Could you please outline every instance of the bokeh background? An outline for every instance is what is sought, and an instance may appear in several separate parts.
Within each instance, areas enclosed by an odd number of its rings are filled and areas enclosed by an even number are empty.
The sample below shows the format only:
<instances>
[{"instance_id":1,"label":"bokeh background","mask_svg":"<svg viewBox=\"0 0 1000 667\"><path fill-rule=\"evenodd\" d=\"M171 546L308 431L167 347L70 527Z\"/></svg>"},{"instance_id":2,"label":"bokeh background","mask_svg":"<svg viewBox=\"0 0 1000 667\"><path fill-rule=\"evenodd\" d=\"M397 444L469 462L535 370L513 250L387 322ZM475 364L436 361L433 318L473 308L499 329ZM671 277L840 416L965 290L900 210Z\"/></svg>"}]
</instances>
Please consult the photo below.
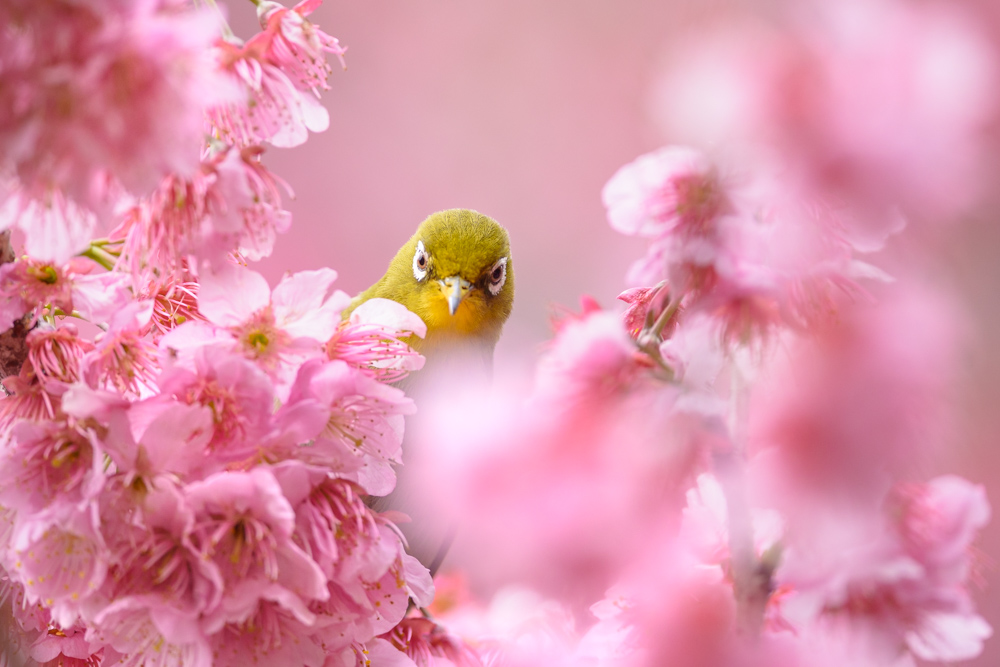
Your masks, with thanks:
<instances>
[{"instance_id":1,"label":"bokeh background","mask_svg":"<svg viewBox=\"0 0 1000 667\"><path fill-rule=\"evenodd\" d=\"M678 65L675 41L693 39L726 12L769 12L773 3L701 0L329 0L310 18L348 47L346 71L334 70L324 101L331 114L331 128L296 149L270 149L264 161L294 189L293 226L259 267L273 284L286 272L328 266L338 270L340 287L353 295L374 282L420 221L435 210L470 207L498 219L511 233L517 287L515 309L496 354L498 374L525 378L550 332L549 319L553 304L575 307L583 293L612 308L628 264L645 250L642 241L617 235L606 223L599 190L619 166L674 139L659 130L651 93L665 68ZM985 485L994 507L1000 509L1000 267L1000 178L991 172L985 202L962 221L933 233L934 254L913 259L925 279L951 291L970 315L956 396L957 428L953 443L926 474L953 472ZM995 519L981 536L979 607L996 631L1000 625L1000 519ZM233 31L246 38L256 31L254 7L245 0L224 3ZM993 36L1000 36L1000 8L986 0L974 6ZM1000 665L1000 640L993 638L974 666ZM906 263L907 246L928 247L900 238L894 261Z\"/></svg>"}]
</instances>

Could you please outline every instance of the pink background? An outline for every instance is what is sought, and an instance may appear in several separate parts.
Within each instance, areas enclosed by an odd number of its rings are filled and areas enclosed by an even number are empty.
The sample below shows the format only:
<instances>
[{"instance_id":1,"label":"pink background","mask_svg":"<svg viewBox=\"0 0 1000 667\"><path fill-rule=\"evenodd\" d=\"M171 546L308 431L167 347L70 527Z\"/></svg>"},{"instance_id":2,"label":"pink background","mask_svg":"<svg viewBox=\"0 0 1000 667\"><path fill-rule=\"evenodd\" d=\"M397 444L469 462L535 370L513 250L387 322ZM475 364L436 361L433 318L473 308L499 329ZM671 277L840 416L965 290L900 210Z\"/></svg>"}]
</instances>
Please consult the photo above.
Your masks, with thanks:
<instances>
[{"instance_id":1,"label":"pink background","mask_svg":"<svg viewBox=\"0 0 1000 667\"><path fill-rule=\"evenodd\" d=\"M331 128L295 150L270 149L264 161L295 189L292 230L279 239L274 255L259 266L274 284L284 272L328 266L338 270L340 287L353 295L380 277L392 255L426 215L443 208L470 207L494 217L511 232L517 287L515 308L497 352L498 373L527 373L549 331L548 312L554 302L575 307L580 294L591 294L608 307L622 288L626 266L644 251L643 242L618 235L608 227L600 201L600 188L619 166L670 140L656 132L647 99L673 34L692 35L716 2L631 0L344 0L323 5L311 18L348 47L347 71L334 70L324 102L331 114ZM1000 230L995 223L997 201L961 225L949 228L934 239L935 258L922 258L930 280L951 285L968 306L972 321L958 400L961 426L953 447L927 474L955 472L985 485L995 507L1000 508L997 437L1000 427L1000 298ZM977 593L981 612L1000 630L997 556L1000 552L1000 518L985 530L979 544L984 588ZM245 38L255 30L253 9L249 2L230 0L230 24ZM991 640L974 666L1000 664L996 640Z\"/></svg>"}]
</instances>

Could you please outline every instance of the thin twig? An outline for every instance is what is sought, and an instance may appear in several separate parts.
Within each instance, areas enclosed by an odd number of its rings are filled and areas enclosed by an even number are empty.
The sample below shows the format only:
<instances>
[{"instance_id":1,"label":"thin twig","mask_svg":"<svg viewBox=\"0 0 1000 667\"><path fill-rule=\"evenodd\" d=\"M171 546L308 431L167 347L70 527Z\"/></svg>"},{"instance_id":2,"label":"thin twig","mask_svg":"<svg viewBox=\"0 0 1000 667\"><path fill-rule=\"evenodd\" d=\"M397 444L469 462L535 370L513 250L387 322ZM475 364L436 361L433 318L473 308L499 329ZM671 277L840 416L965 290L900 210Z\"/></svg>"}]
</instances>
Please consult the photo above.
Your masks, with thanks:
<instances>
[{"instance_id":1,"label":"thin twig","mask_svg":"<svg viewBox=\"0 0 1000 667\"><path fill-rule=\"evenodd\" d=\"M713 462L726 500L731 573L737 606L737 620L740 631L750 637L757 637L763 624L766 606L772 590L772 576L775 565L774 558L758 559L755 548L751 513L747 497L745 477L749 387L735 363L732 370L730 425L731 447L714 455Z\"/></svg>"}]
</instances>

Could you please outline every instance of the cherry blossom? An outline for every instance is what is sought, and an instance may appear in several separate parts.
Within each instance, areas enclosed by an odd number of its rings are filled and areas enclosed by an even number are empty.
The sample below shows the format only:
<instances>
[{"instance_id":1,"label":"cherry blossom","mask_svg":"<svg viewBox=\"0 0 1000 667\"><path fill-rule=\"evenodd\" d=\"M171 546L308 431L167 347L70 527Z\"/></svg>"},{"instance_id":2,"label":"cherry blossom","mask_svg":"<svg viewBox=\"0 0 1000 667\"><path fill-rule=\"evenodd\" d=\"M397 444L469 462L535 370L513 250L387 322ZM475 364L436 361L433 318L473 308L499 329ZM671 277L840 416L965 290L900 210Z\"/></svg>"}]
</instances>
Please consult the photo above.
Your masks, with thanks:
<instances>
[{"instance_id":1,"label":"cherry blossom","mask_svg":"<svg viewBox=\"0 0 1000 667\"><path fill-rule=\"evenodd\" d=\"M329 269L302 272L285 277L272 292L263 276L251 270L223 263L220 267L201 276L198 309L208 322L187 322L161 339L160 346L168 350L192 350L211 341L222 343L253 361L277 383L279 390L286 392L294 378L296 364L321 354L322 343L328 340L336 329L340 313L349 304L349 296L331 287L337 273Z\"/></svg>"},{"instance_id":2,"label":"cherry blossom","mask_svg":"<svg viewBox=\"0 0 1000 667\"><path fill-rule=\"evenodd\" d=\"M228 41L218 44L218 57L222 70L229 75L233 84L242 87L246 99L209 109L208 115L220 136L226 141L241 148L266 142L278 147L293 147L305 142L310 132L322 132L329 127L329 114L312 92L301 91L280 67L270 62L265 54L267 33L260 33L259 37L241 46Z\"/></svg>"},{"instance_id":3,"label":"cherry blossom","mask_svg":"<svg viewBox=\"0 0 1000 667\"><path fill-rule=\"evenodd\" d=\"M657 120L693 141L642 154L613 174L601 193L611 228L648 241L628 270L617 310L588 297L556 318L531 382L460 384L465 357L429 372L412 346L428 326L395 300L372 299L353 309L329 268L287 274L274 288L250 264L268 256L292 222L283 200L293 191L263 162L264 147L295 147L330 124L320 97L341 44L309 20L321 2L255 2L262 31L241 42L216 13L181 0L9 1L0 10L0 229L24 247L0 268L0 323L5 372L0 419L0 660L42 665L376 667L645 667L912 667L919 661L955 662L980 655L993 630L972 600L980 559L975 543L992 514L982 486L931 470L953 433L953 382L965 323L958 299L945 287L921 288L923 237L897 243L909 220L950 220L976 200L983 171L982 130L995 120L995 97L983 84L996 67L996 52L974 20L978 9L880 0L773 7L723 33L701 32L683 71L664 80L671 104Z\"/></svg>"},{"instance_id":4,"label":"cherry blossom","mask_svg":"<svg viewBox=\"0 0 1000 667\"><path fill-rule=\"evenodd\" d=\"M342 66L346 67L343 56L347 49L340 46L338 40L322 31L319 27L305 18L319 7L321 0L304 0L289 9L276 2L266 0L258 4L258 16L266 34L270 36L266 57L288 75L295 85L304 90L329 89L327 78L331 70L326 61L325 52L332 53L338 57Z\"/></svg>"},{"instance_id":5,"label":"cherry blossom","mask_svg":"<svg viewBox=\"0 0 1000 667\"><path fill-rule=\"evenodd\" d=\"M14 40L0 64L6 98L0 132L5 158L29 191L54 186L86 207L95 200L93 185L101 179L111 176L139 195L151 189L163 175L175 172L190 175L197 167L204 109L226 91L226 83L211 66L210 48L218 26L206 12L166 9L158 2L112 4L104 8L60 2L33 12L19 13L18 30L5 20L5 40Z\"/></svg>"}]
</instances>

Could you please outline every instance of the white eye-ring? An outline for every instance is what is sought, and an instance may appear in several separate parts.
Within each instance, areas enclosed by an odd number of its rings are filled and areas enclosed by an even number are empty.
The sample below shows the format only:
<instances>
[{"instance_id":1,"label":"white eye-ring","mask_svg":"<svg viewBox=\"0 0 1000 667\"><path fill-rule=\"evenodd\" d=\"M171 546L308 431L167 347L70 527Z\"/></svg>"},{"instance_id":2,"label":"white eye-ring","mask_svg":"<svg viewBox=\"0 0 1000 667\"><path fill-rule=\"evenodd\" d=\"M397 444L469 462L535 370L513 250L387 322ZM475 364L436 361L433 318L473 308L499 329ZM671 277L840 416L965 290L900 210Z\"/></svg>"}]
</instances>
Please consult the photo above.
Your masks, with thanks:
<instances>
[{"instance_id":1,"label":"white eye-ring","mask_svg":"<svg viewBox=\"0 0 1000 667\"><path fill-rule=\"evenodd\" d=\"M506 266L508 261L508 257L503 257L493 265L487 281L487 286L491 295L496 296L502 288L506 279Z\"/></svg>"},{"instance_id":2,"label":"white eye-ring","mask_svg":"<svg viewBox=\"0 0 1000 667\"><path fill-rule=\"evenodd\" d=\"M417 281L422 281L426 278L429 262L429 256L425 249L424 245L422 241L418 241L412 264L413 274Z\"/></svg>"}]
</instances>

